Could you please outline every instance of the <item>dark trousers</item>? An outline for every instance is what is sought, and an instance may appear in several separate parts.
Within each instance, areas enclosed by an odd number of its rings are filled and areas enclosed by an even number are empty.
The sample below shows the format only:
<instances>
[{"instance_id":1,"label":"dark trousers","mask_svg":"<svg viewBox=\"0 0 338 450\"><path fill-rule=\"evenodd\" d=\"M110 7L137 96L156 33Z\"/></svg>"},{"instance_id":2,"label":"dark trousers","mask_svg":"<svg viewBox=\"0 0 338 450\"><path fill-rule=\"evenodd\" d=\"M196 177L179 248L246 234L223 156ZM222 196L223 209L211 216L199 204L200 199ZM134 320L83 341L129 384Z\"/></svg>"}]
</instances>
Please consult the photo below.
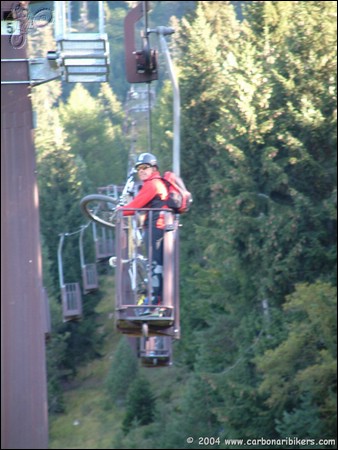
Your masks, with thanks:
<instances>
[{"instance_id":1,"label":"dark trousers","mask_svg":"<svg viewBox=\"0 0 338 450\"><path fill-rule=\"evenodd\" d=\"M149 231L148 229L145 231L144 238L148 254L148 260L151 256L152 272L152 294L156 297L162 297L163 280L162 276L163 268L163 250L164 230L153 227L151 235L151 255L149 253Z\"/></svg>"}]
</instances>

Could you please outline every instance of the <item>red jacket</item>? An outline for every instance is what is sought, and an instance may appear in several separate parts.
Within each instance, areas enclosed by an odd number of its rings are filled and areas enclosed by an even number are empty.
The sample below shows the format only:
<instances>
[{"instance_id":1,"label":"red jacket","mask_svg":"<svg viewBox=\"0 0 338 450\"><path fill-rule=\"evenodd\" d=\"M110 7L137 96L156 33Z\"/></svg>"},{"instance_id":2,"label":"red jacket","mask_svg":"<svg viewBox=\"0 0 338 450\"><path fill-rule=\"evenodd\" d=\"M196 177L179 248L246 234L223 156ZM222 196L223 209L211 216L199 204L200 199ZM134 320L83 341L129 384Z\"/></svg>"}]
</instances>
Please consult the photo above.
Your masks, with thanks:
<instances>
[{"instance_id":1,"label":"red jacket","mask_svg":"<svg viewBox=\"0 0 338 450\"><path fill-rule=\"evenodd\" d=\"M146 180L144 181L142 186L139 192L131 202L126 205L121 207L122 210L129 208L168 208L164 203L168 198L168 190L165 184L161 178L160 172L156 171ZM157 228L164 229L164 219L163 215L159 212L153 212L153 222ZM133 215L135 211L124 211L123 215L126 216ZM146 219L146 225L148 219Z\"/></svg>"}]
</instances>

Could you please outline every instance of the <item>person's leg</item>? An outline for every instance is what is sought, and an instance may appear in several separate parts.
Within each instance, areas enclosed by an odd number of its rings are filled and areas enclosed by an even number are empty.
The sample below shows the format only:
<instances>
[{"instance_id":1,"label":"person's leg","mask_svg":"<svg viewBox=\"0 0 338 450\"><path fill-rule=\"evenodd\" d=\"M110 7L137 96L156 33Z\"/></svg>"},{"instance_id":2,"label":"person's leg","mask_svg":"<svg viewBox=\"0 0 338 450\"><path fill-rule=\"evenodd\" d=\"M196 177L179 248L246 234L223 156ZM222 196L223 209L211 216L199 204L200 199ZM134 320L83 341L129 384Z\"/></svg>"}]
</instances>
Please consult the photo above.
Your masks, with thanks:
<instances>
[{"instance_id":1,"label":"person's leg","mask_svg":"<svg viewBox=\"0 0 338 450\"><path fill-rule=\"evenodd\" d=\"M153 262L152 267L152 280L153 296L155 297L153 300L153 304L157 304L161 303L162 299L163 277L163 249L164 231L155 227L153 230L152 247L152 258Z\"/></svg>"},{"instance_id":2,"label":"person's leg","mask_svg":"<svg viewBox=\"0 0 338 450\"><path fill-rule=\"evenodd\" d=\"M154 297L151 304L160 304L162 297L162 292L163 282L162 278L163 266L163 247L164 231L160 229L154 227L152 230L152 240L151 244L152 252L151 264L152 270L152 296ZM149 254L148 244L149 240L149 234L147 230L144 237L148 253Z\"/></svg>"}]
</instances>

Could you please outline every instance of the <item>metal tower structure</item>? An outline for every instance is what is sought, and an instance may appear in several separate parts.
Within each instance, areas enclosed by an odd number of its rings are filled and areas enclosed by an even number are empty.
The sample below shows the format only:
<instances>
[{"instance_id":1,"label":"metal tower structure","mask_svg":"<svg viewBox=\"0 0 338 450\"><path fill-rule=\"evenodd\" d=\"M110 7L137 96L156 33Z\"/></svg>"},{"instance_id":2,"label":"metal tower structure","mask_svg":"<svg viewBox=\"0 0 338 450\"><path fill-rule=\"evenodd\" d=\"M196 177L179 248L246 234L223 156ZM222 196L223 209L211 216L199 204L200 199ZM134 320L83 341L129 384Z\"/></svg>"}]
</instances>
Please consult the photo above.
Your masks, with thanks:
<instances>
[{"instance_id":1,"label":"metal tower structure","mask_svg":"<svg viewBox=\"0 0 338 450\"><path fill-rule=\"evenodd\" d=\"M46 15L30 17L29 1L1 1L1 94L2 98L1 115L1 326L1 449L48 449L47 385L45 351L45 339L49 332L46 309L46 297L42 282L42 269L39 221L39 202L33 131L33 118L31 100L31 87L60 77L69 82L98 82L107 81L109 64L107 36L103 32L103 1L98 1L98 31L94 33L76 33L72 30L67 30L64 14L65 4L69 5L73 2L55 2L54 10L45 8ZM54 14L56 25L56 42L57 50L48 52L45 58L29 58L26 42L30 27L42 20L52 23Z\"/></svg>"},{"instance_id":2,"label":"metal tower structure","mask_svg":"<svg viewBox=\"0 0 338 450\"><path fill-rule=\"evenodd\" d=\"M1 447L7 449L48 449L47 383L46 378L45 343L45 302L43 293L39 222L39 206L33 137L32 113L26 45L21 48L16 48L11 45L10 34L4 34L2 29L1 43L2 65L2 78L1 93L2 97L1 120L1 308ZM6 22L15 7L27 6L28 2L5 1L1 3L1 22ZM19 81L13 85L13 80Z\"/></svg>"}]
</instances>

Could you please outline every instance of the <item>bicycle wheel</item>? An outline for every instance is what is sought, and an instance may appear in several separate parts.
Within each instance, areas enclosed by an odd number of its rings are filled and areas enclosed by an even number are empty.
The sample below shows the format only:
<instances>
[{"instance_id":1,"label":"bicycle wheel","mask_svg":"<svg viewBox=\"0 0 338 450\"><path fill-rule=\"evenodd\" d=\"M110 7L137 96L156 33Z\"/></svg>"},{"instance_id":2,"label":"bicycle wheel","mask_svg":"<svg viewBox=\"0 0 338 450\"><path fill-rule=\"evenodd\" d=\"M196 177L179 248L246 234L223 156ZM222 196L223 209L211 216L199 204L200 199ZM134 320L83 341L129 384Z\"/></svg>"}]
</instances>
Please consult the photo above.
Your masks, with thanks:
<instances>
[{"instance_id":1,"label":"bicycle wheel","mask_svg":"<svg viewBox=\"0 0 338 450\"><path fill-rule=\"evenodd\" d=\"M118 201L111 197L105 195L97 194L88 195L81 199L80 203L80 207L83 213L91 220L101 225L109 227L115 227L115 212Z\"/></svg>"}]
</instances>

